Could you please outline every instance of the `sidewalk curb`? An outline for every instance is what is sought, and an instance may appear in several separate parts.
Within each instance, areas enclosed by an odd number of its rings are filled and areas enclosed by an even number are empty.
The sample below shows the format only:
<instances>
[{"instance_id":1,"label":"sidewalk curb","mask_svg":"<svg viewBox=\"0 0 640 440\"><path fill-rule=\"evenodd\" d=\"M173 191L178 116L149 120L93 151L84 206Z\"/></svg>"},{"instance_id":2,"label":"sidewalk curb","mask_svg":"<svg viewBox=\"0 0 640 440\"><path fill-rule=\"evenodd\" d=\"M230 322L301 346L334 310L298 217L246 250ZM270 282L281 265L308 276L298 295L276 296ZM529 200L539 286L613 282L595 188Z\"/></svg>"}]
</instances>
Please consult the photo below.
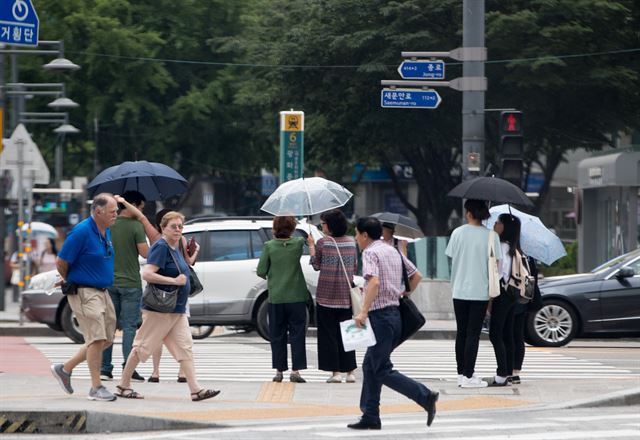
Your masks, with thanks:
<instances>
[{"instance_id":1,"label":"sidewalk curb","mask_svg":"<svg viewBox=\"0 0 640 440\"><path fill-rule=\"evenodd\" d=\"M127 432L173 430L215 428L221 425L213 423L194 422L172 419L143 416L135 416L109 412L93 411L0 411L0 420L4 423L0 424L0 434L21 433L64 434Z\"/></svg>"},{"instance_id":2,"label":"sidewalk curb","mask_svg":"<svg viewBox=\"0 0 640 440\"><path fill-rule=\"evenodd\" d=\"M545 405L543 409L565 409L588 408L623 406L640 405L640 387L618 391L600 395L600 396L591 398L581 399L565 402L557 404Z\"/></svg>"}]
</instances>

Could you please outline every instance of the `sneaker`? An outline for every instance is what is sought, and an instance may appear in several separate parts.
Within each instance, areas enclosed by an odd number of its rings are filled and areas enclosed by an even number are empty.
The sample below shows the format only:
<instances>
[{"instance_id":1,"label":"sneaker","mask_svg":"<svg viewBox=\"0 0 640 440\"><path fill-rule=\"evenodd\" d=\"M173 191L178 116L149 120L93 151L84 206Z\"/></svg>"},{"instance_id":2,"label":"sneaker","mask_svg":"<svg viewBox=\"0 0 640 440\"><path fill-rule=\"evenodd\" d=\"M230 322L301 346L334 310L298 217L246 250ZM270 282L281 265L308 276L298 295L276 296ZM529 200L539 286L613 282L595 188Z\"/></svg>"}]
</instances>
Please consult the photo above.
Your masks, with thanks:
<instances>
[{"instance_id":1,"label":"sneaker","mask_svg":"<svg viewBox=\"0 0 640 440\"><path fill-rule=\"evenodd\" d=\"M519 376L518 375L516 376L510 376L510 378L509 379L512 384L521 384L521 380Z\"/></svg>"},{"instance_id":2,"label":"sneaker","mask_svg":"<svg viewBox=\"0 0 640 440\"><path fill-rule=\"evenodd\" d=\"M272 381L274 382L278 382L278 383L282 382L283 378L283 373L281 372L277 372L275 376L273 377Z\"/></svg>"},{"instance_id":3,"label":"sneaker","mask_svg":"<svg viewBox=\"0 0 640 440\"><path fill-rule=\"evenodd\" d=\"M306 381L304 378L303 379L299 373L291 373L290 376L290 382L297 383L306 383Z\"/></svg>"},{"instance_id":4,"label":"sneaker","mask_svg":"<svg viewBox=\"0 0 640 440\"><path fill-rule=\"evenodd\" d=\"M112 381L113 379L113 374L110 372L101 372L100 375L100 379L103 381Z\"/></svg>"},{"instance_id":5,"label":"sneaker","mask_svg":"<svg viewBox=\"0 0 640 440\"><path fill-rule=\"evenodd\" d=\"M457 386L460 387L461 387L463 379L464 376L462 374L458 374L457 377Z\"/></svg>"},{"instance_id":6,"label":"sneaker","mask_svg":"<svg viewBox=\"0 0 640 440\"><path fill-rule=\"evenodd\" d=\"M471 378L463 377L462 380L461 387L464 388L483 388L488 386L488 383L485 381L476 376L472 376Z\"/></svg>"},{"instance_id":7,"label":"sneaker","mask_svg":"<svg viewBox=\"0 0 640 440\"><path fill-rule=\"evenodd\" d=\"M356 378L354 374L352 373L350 374L348 374L346 378L346 383L354 383L356 382Z\"/></svg>"},{"instance_id":8,"label":"sneaker","mask_svg":"<svg viewBox=\"0 0 640 440\"><path fill-rule=\"evenodd\" d=\"M131 380L135 382L145 382L145 378L141 376L138 372L134 370L133 374L132 372Z\"/></svg>"},{"instance_id":9,"label":"sneaker","mask_svg":"<svg viewBox=\"0 0 640 440\"><path fill-rule=\"evenodd\" d=\"M117 399L115 395L108 391L104 386L100 385L99 387L95 388L91 388L87 397L88 400L99 401L114 401Z\"/></svg>"},{"instance_id":10,"label":"sneaker","mask_svg":"<svg viewBox=\"0 0 640 440\"><path fill-rule=\"evenodd\" d=\"M337 375L332 375L328 380L327 378L326 383L340 383L342 382L342 378L340 374L335 374Z\"/></svg>"},{"instance_id":11,"label":"sneaker","mask_svg":"<svg viewBox=\"0 0 640 440\"><path fill-rule=\"evenodd\" d=\"M70 379L71 377L71 373L67 373L64 369L62 364L53 364L50 368L53 375L57 380L60 385L67 394L73 394L74 391L71 385Z\"/></svg>"}]
</instances>

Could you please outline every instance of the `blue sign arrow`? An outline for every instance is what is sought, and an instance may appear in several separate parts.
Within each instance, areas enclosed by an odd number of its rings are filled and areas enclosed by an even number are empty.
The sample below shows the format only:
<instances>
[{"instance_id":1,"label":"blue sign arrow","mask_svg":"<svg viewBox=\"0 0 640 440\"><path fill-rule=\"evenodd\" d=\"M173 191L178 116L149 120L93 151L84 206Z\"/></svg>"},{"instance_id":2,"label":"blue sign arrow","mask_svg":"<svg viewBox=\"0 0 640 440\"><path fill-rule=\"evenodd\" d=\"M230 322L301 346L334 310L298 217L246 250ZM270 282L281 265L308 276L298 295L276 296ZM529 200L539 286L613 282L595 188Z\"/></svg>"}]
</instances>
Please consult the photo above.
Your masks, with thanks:
<instances>
[{"instance_id":1,"label":"blue sign arrow","mask_svg":"<svg viewBox=\"0 0 640 440\"><path fill-rule=\"evenodd\" d=\"M15 45L37 46L38 42L39 20L36 12L30 0L2 0L0 7L0 43L5 43Z\"/></svg>"},{"instance_id":2,"label":"blue sign arrow","mask_svg":"<svg viewBox=\"0 0 640 440\"><path fill-rule=\"evenodd\" d=\"M438 93L434 90L408 89L392 89L386 88L381 91L381 106L384 108L404 108L427 109L434 109L438 107L442 100Z\"/></svg>"},{"instance_id":3,"label":"blue sign arrow","mask_svg":"<svg viewBox=\"0 0 640 440\"><path fill-rule=\"evenodd\" d=\"M435 79L440 80L445 79L445 63L441 60L435 60L431 61L427 60L404 60L398 68L398 72L403 79Z\"/></svg>"}]
</instances>

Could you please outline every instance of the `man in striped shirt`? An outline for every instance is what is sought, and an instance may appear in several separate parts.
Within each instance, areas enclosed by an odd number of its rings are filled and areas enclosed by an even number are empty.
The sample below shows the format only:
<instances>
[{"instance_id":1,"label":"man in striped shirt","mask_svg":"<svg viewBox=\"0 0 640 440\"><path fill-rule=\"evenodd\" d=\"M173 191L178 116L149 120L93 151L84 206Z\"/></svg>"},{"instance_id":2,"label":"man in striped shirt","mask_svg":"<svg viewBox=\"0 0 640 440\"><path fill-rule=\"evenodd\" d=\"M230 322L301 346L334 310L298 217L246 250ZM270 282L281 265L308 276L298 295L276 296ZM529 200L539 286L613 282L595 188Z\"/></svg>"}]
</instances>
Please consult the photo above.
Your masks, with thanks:
<instances>
[{"instance_id":1,"label":"man in striped shirt","mask_svg":"<svg viewBox=\"0 0 640 440\"><path fill-rule=\"evenodd\" d=\"M398 300L405 290L402 284L403 260L409 277L409 291L414 291L422 277L414 265L393 247L379 240L382 233L382 226L376 218L360 218L356 227L356 240L362 252L362 274L366 281L362 312L353 319L360 328L369 319L377 341L375 345L368 348L362 365L363 377L360 405L362 416L358 422L347 425L352 429L381 429L379 411L381 388L385 385L415 401L427 411L427 426L430 426L435 416L439 393L429 390L425 385L414 380L393 369L390 355L400 338L402 326Z\"/></svg>"}]
</instances>

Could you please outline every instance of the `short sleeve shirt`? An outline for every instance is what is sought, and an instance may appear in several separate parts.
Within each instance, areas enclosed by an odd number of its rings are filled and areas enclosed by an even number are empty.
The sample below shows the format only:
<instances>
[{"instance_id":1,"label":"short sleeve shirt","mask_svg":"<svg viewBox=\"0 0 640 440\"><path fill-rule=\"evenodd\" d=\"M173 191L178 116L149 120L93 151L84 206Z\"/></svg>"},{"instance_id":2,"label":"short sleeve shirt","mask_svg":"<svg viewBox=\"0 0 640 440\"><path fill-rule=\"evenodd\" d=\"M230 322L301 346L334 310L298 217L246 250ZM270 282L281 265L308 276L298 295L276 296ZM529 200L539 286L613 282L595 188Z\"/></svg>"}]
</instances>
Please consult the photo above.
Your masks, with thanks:
<instances>
[{"instance_id":1,"label":"short sleeve shirt","mask_svg":"<svg viewBox=\"0 0 640 440\"><path fill-rule=\"evenodd\" d=\"M376 277L379 279L379 286L378 293L369 310L377 310L392 306L399 306L399 299L406 289L403 284L402 263L404 262L408 276L411 277L417 270L414 264L403 255L395 248L379 240L377 240L368 245L364 250L362 256L362 274L365 279L367 285L371 278Z\"/></svg>"},{"instance_id":2,"label":"short sleeve shirt","mask_svg":"<svg viewBox=\"0 0 640 440\"><path fill-rule=\"evenodd\" d=\"M125 217L118 217L115 223L110 229L116 258L114 264L114 287L123 288L141 288L140 266L138 259L138 251L137 244L146 243L146 238L142 224L136 219Z\"/></svg>"},{"instance_id":3,"label":"short sleeve shirt","mask_svg":"<svg viewBox=\"0 0 640 440\"><path fill-rule=\"evenodd\" d=\"M452 266L451 279L452 295L454 299L488 301L488 242L490 230L483 226L476 226L467 224L454 229L445 252L447 256L452 257ZM494 234L495 238L494 245L498 260L502 260L502 253L498 235Z\"/></svg>"},{"instance_id":4,"label":"short sleeve shirt","mask_svg":"<svg viewBox=\"0 0 640 440\"><path fill-rule=\"evenodd\" d=\"M59 258L67 262L69 266L66 281L71 283L100 288L105 288L113 285L114 257L114 251L109 228L107 228L104 237L100 232L92 217L88 217L73 228L67 237L59 253Z\"/></svg>"},{"instance_id":5,"label":"short sleeve shirt","mask_svg":"<svg viewBox=\"0 0 640 440\"><path fill-rule=\"evenodd\" d=\"M188 266L181 252L177 249L172 249L164 239L159 239L150 249L147 258L147 263L159 267L158 274L173 278L177 277L181 273L187 275L187 283L180 287L176 305L172 313L185 313L190 290ZM157 287L163 290L168 291L175 289L176 285L168 285L156 284ZM143 305L143 309L152 310ZM175 266L177 261L179 266Z\"/></svg>"}]
</instances>

